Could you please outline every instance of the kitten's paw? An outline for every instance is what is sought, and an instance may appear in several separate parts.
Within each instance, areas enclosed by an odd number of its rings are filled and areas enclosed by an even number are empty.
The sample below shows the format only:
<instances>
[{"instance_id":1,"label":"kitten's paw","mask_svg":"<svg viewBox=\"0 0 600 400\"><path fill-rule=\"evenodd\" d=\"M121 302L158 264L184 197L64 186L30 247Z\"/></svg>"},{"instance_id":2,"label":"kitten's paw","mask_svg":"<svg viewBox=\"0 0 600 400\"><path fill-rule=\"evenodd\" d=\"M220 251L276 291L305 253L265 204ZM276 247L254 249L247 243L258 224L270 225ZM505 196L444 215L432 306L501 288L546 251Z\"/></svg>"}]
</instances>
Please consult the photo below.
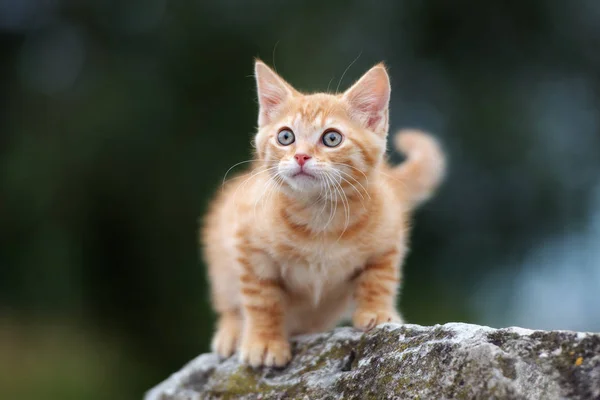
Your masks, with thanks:
<instances>
[{"instance_id":1,"label":"kitten's paw","mask_svg":"<svg viewBox=\"0 0 600 400\"><path fill-rule=\"evenodd\" d=\"M394 310L381 310L359 309L353 314L353 324L355 328L365 331L368 331L381 324L390 322L395 323L403 323L402 319L398 313Z\"/></svg>"},{"instance_id":2,"label":"kitten's paw","mask_svg":"<svg viewBox=\"0 0 600 400\"><path fill-rule=\"evenodd\" d=\"M289 342L285 338L277 339L264 339L257 336L253 336L243 340L240 349L240 361L255 367L263 366L274 367L282 367L288 364L291 359L291 351Z\"/></svg>"},{"instance_id":3,"label":"kitten's paw","mask_svg":"<svg viewBox=\"0 0 600 400\"><path fill-rule=\"evenodd\" d=\"M216 333L214 334L211 345L212 351L223 358L228 358L234 353L237 347L240 334L241 325L239 319L222 318L219 322L219 326Z\"/></svg>"}]
</instances>

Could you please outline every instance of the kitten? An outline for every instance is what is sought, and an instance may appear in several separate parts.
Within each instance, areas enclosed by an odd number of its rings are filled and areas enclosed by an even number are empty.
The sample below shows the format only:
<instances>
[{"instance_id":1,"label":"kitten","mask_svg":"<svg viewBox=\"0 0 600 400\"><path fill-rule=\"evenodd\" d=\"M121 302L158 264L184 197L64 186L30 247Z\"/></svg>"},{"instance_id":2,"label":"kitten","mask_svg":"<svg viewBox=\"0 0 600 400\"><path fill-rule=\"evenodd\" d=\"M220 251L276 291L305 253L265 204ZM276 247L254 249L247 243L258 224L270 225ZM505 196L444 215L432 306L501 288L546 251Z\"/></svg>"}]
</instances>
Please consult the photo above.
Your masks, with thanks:
<instances>
[{"instance_id":1,"label":"kitten","mask_svg":"<svg viewBox=\"0 0 600 400\"><path fill-rule=\"evenodd\" d=\"M351 310L355 328L367 330L386 322L403 322L396 308L396 298L401 279L401 264L407 250L410 211L431 195L442 179L445 167L443 154L434 138L415 130L395 135L395 146L409 157L400 166L390 167L385 160L390 84L384 64L376 65L343 94L301 94L262 62L256 60L255 69L259 103L258 132L255 137L256 159L250 172L229 181L214 201L204 222L202 239L212 291L212 301L219 318L212 344L213 351L226 358L238 350L241 361L254 366L284 366L291 358L289 335L328 330L336 325Z\"/></svg>"}]
</instances>

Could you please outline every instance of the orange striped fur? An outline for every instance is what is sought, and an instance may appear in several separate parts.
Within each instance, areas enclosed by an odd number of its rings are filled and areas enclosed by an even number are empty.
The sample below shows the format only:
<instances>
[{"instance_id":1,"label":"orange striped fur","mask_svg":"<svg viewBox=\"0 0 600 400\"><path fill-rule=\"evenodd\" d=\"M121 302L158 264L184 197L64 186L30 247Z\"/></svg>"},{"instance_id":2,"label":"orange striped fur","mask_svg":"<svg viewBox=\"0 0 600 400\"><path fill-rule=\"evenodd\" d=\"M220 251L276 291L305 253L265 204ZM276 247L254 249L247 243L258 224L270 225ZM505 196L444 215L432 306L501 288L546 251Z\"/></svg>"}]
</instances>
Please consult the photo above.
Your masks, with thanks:
<instances>
[{"instance_id":1,"label":"orange striped fur","mask_svg":"<svg viewBox=\"0 0 600 400\"><path fill-rule=\"evenodd\" d=\"M226 358L237 350L242 360L252 365L283 366L292 358L287 337L296 334L321 331L333 328L344 316L351 316L355 327L365 330L389 321L403 322L395 306L401 279L401 264L407 250L409 212L431 195L442 179L444 171L444 157L433 137L417 131L402 132L395 137L396 148L407 155L407 161L394 168L385 161L390 89L388 74L382 64L375 66L347 91L340 94L301 94L259 60L255 66L260 108L258 133L255 138L256 158L248 172L228 181L214 201L204 222L201 237L211 285L213 305L220 318L212 345L215 352ZM282 128L293 134L293 143L281 143L278 138ZM327 147L323 134L333 129L333 135ZM284 141L292 136L284 132ZM306 160L303 165L297 156Z\"/></svg>"}]
</instances>

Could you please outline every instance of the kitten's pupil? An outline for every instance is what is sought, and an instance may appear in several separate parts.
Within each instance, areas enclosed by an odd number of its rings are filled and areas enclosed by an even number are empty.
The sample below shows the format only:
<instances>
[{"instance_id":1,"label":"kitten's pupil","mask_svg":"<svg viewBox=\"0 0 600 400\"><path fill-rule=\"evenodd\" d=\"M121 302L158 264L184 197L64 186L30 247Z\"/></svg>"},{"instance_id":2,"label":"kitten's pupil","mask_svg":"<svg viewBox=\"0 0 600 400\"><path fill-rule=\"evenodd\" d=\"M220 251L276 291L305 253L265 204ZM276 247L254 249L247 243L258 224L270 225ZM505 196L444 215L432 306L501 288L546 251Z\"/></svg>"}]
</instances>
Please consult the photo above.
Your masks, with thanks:
<instances>
[{"instance_id":1,"label":"kitten's pupil","mask_svg":"<svg viewBox=\"0 0 600 400\"><path fill-rule=\"evenodd\" d=\"M339 145L341 143L342 137L340 133L333 131L324 134L323 139L322 139L324 144L329 147L335 147Z\"/></svg>"},{"instance_id":2,"label":"kitten's pupil","mask_svg":"<svg viewBox=\"0 0 600 400\"><path fill-rule=\"evenodd\" d=\"M289 130L287 129L282 129L278 134L277 139L281 145L287 146L294 142L295 140L294 134Z\"/></svg>"}]
</instances>

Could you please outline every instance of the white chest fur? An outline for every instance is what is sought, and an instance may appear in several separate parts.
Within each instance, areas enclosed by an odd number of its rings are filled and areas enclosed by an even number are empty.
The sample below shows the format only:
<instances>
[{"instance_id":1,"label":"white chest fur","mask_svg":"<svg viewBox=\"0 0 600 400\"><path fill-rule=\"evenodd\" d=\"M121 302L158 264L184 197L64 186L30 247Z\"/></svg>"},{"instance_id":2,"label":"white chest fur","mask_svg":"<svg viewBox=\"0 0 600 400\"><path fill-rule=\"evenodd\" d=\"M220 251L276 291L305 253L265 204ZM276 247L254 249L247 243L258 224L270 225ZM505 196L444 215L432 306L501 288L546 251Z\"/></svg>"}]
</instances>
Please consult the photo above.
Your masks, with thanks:
<instances>
[{"instance_id":1,"label":"white chest fur","mask_svg":"<svg viewBox=\"0 0 600 400\"><path fill-rule=\"evenodd\" d=\"M313 246L309 249L296 249L301 256L289 257L281 256L278 262L281 268L281 273L285 286L293 292L306 294L310 296L314 305L319 303L329 289L335 289L346 282L358 268L364 264L366 256L358 249L336 243L326 243L322 245Z\"/></svg>"}]
</instances>

